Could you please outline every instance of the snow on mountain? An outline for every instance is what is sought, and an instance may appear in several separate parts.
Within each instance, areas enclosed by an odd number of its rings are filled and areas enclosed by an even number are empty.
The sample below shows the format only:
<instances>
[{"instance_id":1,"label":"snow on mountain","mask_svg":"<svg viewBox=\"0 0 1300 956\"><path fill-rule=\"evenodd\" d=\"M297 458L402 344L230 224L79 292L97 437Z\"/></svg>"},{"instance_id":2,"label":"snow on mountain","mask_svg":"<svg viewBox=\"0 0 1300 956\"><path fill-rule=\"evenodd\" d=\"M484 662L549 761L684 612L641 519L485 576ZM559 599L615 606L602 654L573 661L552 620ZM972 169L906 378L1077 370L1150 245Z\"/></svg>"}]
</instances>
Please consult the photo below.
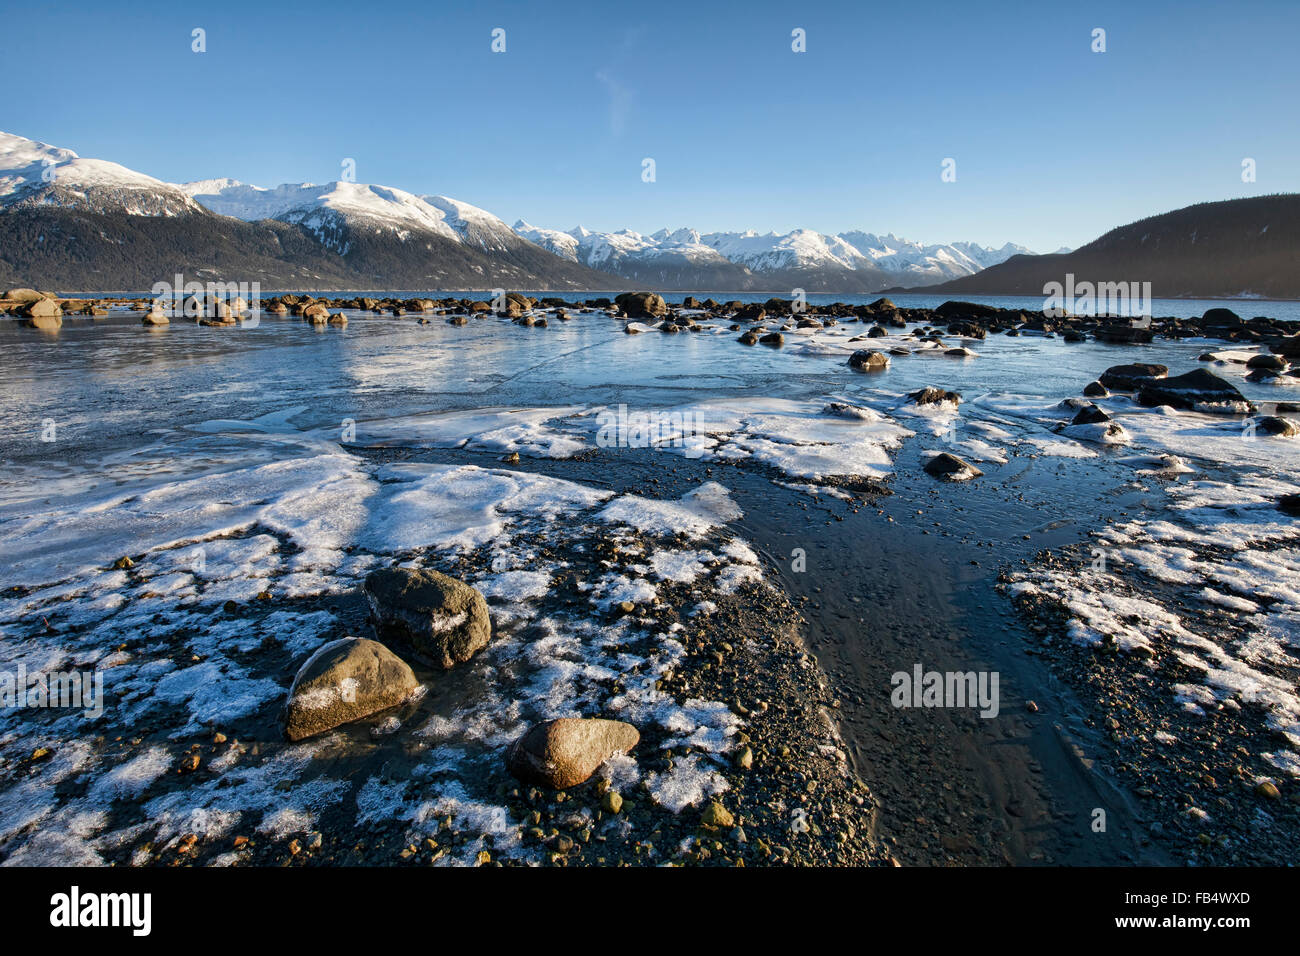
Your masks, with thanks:
<instances>
[{"instance_id":1,"label":"snow on mountain","mask_svg":"<svg viewBox=\"0 0 1300 956\"><path fill-rule=\"evenodd\" d=\"M858 268L864 258L858 250L839 237L825 235L803 228L784 235L772 233L761 235L755 232L710 234L703 237L704 242L730 261L745 265L757 273L791 269L836 267L852 270Z\"/></svg>"},{"instance_id":2,"label":"snow on mountain","mask_svg":"<svg viewBox=\"0 0 1300 956\"><path fill-rule=\"evenodd\" d=\"M786 234L747 232L701 234L694 229L661 230L648 236L630 230L595 232L579 227L567 232L536 227L521 220L513 226L517 235L571 261L615 274L640 275L647 264L678 258L699 267L731 265L742 267L758 274L792 271L883 273L899 281L915 284L933 283L969 275L1021 253L1032 254L1029 249L1009 243L998 249L965 242L926 245L889 234L884 236L861 232L847 232L834 236L801 229Z\"/></svg>"},{"instance_id":3,"label":"snow on mountain","mask_svg":"<svg viewBox=\"0 0 1300 956\"><path fill-rule=\"evenodd\" d=\"M521 219L515 223L513 230L524 239L560 257L578 263L579 240L573 235L561 231L536 227Z\"/></svg>"},{"instance_id":4,"label":"snow on mountain","mask_svg":"<svg viewBox=\"0 0 1300 956\"><path fill-rule=\"evenodd\" d=\"M75 152L0 131L0 207L44 205L55 205L97 212L120 212L144 216L175 216L199 209L186 193L175 186L109 161L80 158Z\"/></svg>"},{"instance_id":5,"label":"snow on mountain","mask_svg":"<svg viewBox=\"0 0 1300 956\"><path fill-rule=\"evenodd\" d=\"M433 195L419 196L393 187L347 182L285 184L270 188L255 186L228 179L189 182L181 187L202 205L216 213L250 221L272 219L304 225L323 237L342 221L375 229L386 229L405 239L413 230L432 234L494 253L517 248L522 240L505 222L485 210L448 197Z\"/></svg>"}]
</instances>

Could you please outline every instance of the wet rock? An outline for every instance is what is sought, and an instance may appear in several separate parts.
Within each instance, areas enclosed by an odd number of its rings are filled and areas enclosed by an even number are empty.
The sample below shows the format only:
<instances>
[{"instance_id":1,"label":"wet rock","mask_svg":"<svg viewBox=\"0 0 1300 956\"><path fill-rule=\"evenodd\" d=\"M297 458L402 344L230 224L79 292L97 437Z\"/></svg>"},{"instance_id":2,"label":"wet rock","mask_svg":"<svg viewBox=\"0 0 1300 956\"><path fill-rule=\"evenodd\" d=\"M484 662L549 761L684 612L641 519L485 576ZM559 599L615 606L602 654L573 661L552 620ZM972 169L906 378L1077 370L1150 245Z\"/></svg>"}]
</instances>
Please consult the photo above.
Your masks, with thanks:
<instances>
[{"instance_id":1,"label":"wet rock","mask_svg":"<svg viewBox=\"0 0 1300 956\"><path fill-rule=\"evenodd\" d=\"M446 669L468 660L488 643L491 635L491 625L487 605L481 593L465 583L431 569L388 568L372 572L365 580L364 587L376 628L381 637L398 639L409 645L421 659Z\"/></svg>"},{"instance_id":2,"label":"wet rock","mask_svg":"<svg viewBox=\"0 0 1300 956\"><path fill-rule=\"evenodd\" d=\"M982 471L958 457L949 453L939 453L930 459L924 466L924 470L933 477L949 481L960 481L966 480L983 475Z\"/></svg>"},{"instance_id":3,"label":"wet rock","mask_svg":"<svg viewBox=\"0 0 1300 956\"><path fill-rule=\"evenodd\" d=\"M1168 368L1162 365L1150 364L1130 364L1110 367L1099 378L1099 384L1111 390L1129 392L1138 390L1153 379L1164 379L1168 374Z\"/></svg>"},{"instance_id":4,"label":"wet rock","mask_svg":"<svg viewBox=\"0 0 1300 956\"><path fill-rule=\"evenodd\" d=\"M870 349L862 349L854 352L850 357L848 363L852 368L860 370L882 370L888 367L890 363L890 357L881 351Z\"/></svg>"},{"instance_id":5,"label":"wet rock","mask_svg":"<svg viewBox=\"0 0 1300 956\"><path fill-rule=\"evenodd\" d=\"M295 676L283 714L285 736L292 741L300 740L396 706L412 697L420 686L411 668L382 644L374 640L347 637L326 644L310 657Z\"/></svg>"},{"instance_id":6,"label":"wet rock","mask_svg":"<svg viewBox=\"0 0 1300 956\"><path fill-rule=\"evenodd\" d=\"M141 320L143 326L164 326L169 325L169 319L167 315L155 307L143 316Z\"/></svg>"},{"instance_id":7,"label":"wet rock","mask_svg":"<svg viewBox=\"0 0 1300 956\"><path fill-rule=\"evenodd\" d=\"M1139 388L1136 400L1138 404L1148 407L1164 405L1179 409L1235 414L1250 413L1254 408L1233 385L1203 368L1199 368L1179 376L1151 381Z\"/></svg>"},{"instance_id":8,"label":"wet rock","mask_svg":"<svg viewBox=\"0 0 1300 956\"><path fill-rule=\"evenodd\" d=\"M1255 426L1258 434L1277 437L1290 438L1300 435L1300 424L1292 420L1277 416L1264 416L1257 419Z\"/></svg>"},{"instance_id":9,"label":"wet rock","mask_svg":"<svg viewBox=\"0 0 1300 956\"><path fill-rule=\"evenodd\" d=\"M1108 397L1110 393L1108 389L1098 381L1093 381L1084 387L1082 394L1087 397L1094 398L1101 398Z\"/></svg>"},{"instance_id":10,"label":"wet rock","mask_svg":"<svg viewBox=\"0 0 1300 956\"><path fill-rule=\"evenodd\" d=\"M961 396L959 392L945 390L935 387L926 387L906 394L909 402L919 405L936 405L944 403L960 404Z\"/></svg>"},{"instance_id":11,"label":"wet rock","mask_svg":"<svg viewBox=\"0 0 1300 956\"><path fill-rule=\"evenodd\" d=\"M1287 369L1289 364L1282 356L1266 353L1261 353L1250 358L1247 362L1247 368L1254 370L1283 371Z\"/></svg>"},{"instance_id":12,"label":"wet rock","mask_svg":"<svg viewBox=\"0 0 1300 956\"><path fill-rule=\"evenodd\" d=\"M784 343L783 335L779 332L772 332L762 336L759 340L760 344L767 345L773 347L782 347Z\"/></svg>"},{"instance_id":13,"label":"wet rock","mask_svg":"<svg viewBox=\"0 0 1300 956\"><path fill-rule=\"evenodd\" d=\"M747 331L736 340L743 345L752 346L757 344L759 340L759 336L752 331Z\"/></svg>"},{"instance_id":14,"label":"wet rock","mask_svg":"<svg viewBox=\"0 0 1300 956\"><path fill-rule=\"evenodd\" d=\"M944 355L951 357L966 358L977 357L977 353L966 347L955 347L945 350Z\"/></svg>"},{"instance_id":15,"label":"wet rock","mask_svg":"<svg viewBox=\"0 0 1300 956\"><path fill-rule=\"evenodd\" d=\"M593 718L562 718L533 726L506 750L507 769L524 783L561 790L575 786L587 780L603 762L612 756L632 750L639 741L639 732L631 725L622 721Z\"/></svg>"},{"instance_id":16,"label":"wet rock","mask_svg":"<svg viewBox=\"0 0 1300 956\"><path fill-rule=\"evenodd\" d=\"M665 315L668 310L665 300L660 295L653 293L642 292L638 293L624 293L616 296L615 301L622 311L629 317L633 318L648 317L653 318Z\"/></svg>"},{"instance_id":17,"label":"wet rock","mask_svg":"<svg viewBox=\"0 0 1300 956\"><path fill-rule=\"evenodd\" d=\"M1220 307L1207 310L1202 317L1202 326L1206 328L1227 328L1238 327L1244 324L1242 319L1230 309Z\"/></svg>"},{"instance_id":18,"label":"wet rock","mask_svg":"<svg viewBox=\"0 0 1300 956\"><path fill-rule=\"evenodd\" d=\"M1071 425L1080 425L1093 424L1111 421L1111 417L1103 410L1094 404L1087 407L1080 409L1071 422Z\"/></svg>"},{"instance_id":19,"label":"wet rock","mask_svg":"<svg viewBox=\"0 0 1300 956\"><path fill-rule=\"evenodd\" d=\"M45 297L31 302L21 307L18 313L21 318L20 324L26 327L50 330L61 328L61 322L62 310L57 301Z\"/></svg>"},{"instance_id":20,"label":"wet rock","mask_svg":"<svg viewBox=\"0 0 1300 956\"><path fill-rule=\"evenodd\" d=\"M328 322L330 313L327 306L320 303L316 303L304 308L301 314L304 319L315 324L324 324Z\"/></svg>"},{"instance_id":21,"label":"wet rock","mask_svg":"<svg viewBox=\"0 0 1300 956\"><path fill-rule=\"evenodd\" d=\"M1290 494L1280 497L1278 504L1278 510L1293 517L1300 517L1300 494Z\"/></svg>"}]
</instances>

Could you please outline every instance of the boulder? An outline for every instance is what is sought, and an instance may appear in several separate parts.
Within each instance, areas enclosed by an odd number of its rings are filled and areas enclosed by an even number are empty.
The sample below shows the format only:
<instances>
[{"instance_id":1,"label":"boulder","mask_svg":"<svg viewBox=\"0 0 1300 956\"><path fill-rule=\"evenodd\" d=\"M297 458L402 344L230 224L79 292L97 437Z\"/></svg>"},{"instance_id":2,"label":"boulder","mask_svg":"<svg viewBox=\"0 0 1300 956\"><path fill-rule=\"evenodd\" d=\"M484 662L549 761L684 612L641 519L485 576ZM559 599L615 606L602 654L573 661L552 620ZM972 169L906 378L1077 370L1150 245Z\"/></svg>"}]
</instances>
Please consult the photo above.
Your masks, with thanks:
<instances>
[{"instance_id":1,"label":"boulder","mask_svg":"<svg viewBox=\"0 0 1300 956\"><path fill-rule=\"evenodd\" d=\"M155 308L143 316L141 321L144 326L164 326L169 325L169 317L159 309Z\"/></svg>"},{"instance_id":2,"label":"boulder","mask_svg":"<svg viewBox=\"0 0 1300 956\"><path fill-rule=\"evenodd\" d=\"M416 694L420 686L411 668L380 642L354 637L347 637L328 643L316 651L302 666L293 681L283 713L284 734L290 741L297 741L399 705Z\"/></svg>"},{"instance_id":3,"label":"boulder","mask_svg":"<svg viewBox=\"0 0 1300 956\"><path fill-rule=\"evenodd\" d=\"M623 293L615 297L615 302L626 315L633 318L649 317L653 318L665 315L668 310L666 302L660 295L653 293L639 292L641 293Z\"/></svg>"},{"instance_id":4,"label":"boulder","mask_svg":"<svg viewBox=\"0 0 1300 956\"><path fill-rule=\"evenodd\" d=\"M1099 377L1099 383L1108 389L1128 392L1137 391L1152 379L1163 378L1168 375L1168 368L1162 365L1148 364L1117 365L1108 369Z\"/></svg>"},{"instance_id":5,"label":"boulder","mask_svg":"<svg viewBox=\"0 0 1300 956\"><path fill-rule=\"evenodd\" d=\"M44 294L36 290L27 288L14 288L6 291L3 297L5 300L27 304L38 301L46 297Z\"/></svg>"},{"instance_id":6,"label":"boulder","mask_svg":"<svg viewBox=\"0 0 1300 956\"><path fill-rule=\"evenodd\" d=\"M371 617L380 636L399 640L410 646L419 658L447 670L468 660L488 643L491 635L491 624L487 604L479 591L460 581L430 569L388 568L371 572L364 581L364 590L371 609Z\"/></svg>"},{"instance_id":7,"label":"boulder","mask_svg":"<svg viewBox=\"0 0 1300 956\"><path fill-rule=\"evenodd\" d=\"M1167 405L1177 409L1206 411L1233 414L1249 414L1255 409L1234 386L1202 367L1175 377L1153 380L1139 389L1136 399L1138 404L1149 407Z\"/></svg>"},{"instance_id":8,"label":"boulder","mask_svg":"<svg viewBox=\"0 0 1300 956\"><path fill-rule=\"evenodd\" d=\"M1242 319L1236 313L1229 309L1220 307L1207 310L1202 317L1202 326L1209 328L1215 328L1236 327L1244 324Z\"/></svg>"},{"instance_id":9,"label":"boulder","mask_svg":"<svg viewBox=\"0 0 1300 956\"><path fill-rule=\"evenodd\" d=\"M961 394L956 392L933 387L926 387L907 394L907 399L911 402L918 405L935 405L949 402L955 405L961 403Z\"/></svg>"},{"instance_id":10,"label":"boulder","mask_svg":"<svg viewBox=\"0 0 1300 956\"><path fill-rule=\"evenodd\" d=\"M560 790L575 786L587 780L604 761L613 756L628 752L639 743L639 733L634 726L621 721L593 718L561 718L533 726L507 749L506 757L507 767L514 776L529 784Z\"/></svg>"},{"instance_id":11,"label":"boulder","mask_svg":"<svg viewBox=\"0 0 1300 956\"><path fill-rule=\"evenodd\" d=\"M328 322L330 314L328 307L321 303L314 303L303 309L301 314L304 319L315 324L324 324Z\"/></svg>"},{"instance_id":12,"label":"boulder","mask_svg":"<svg viewBox=\"0 0 1300 956\"><path fill-rule=\"evenodd\" d=\"M779 332L772 332L759 337L759 343L773 347L782 347L784 343L783 335Z\"/></svg>"},{"instance_id":13,"label":"boulder","mask_svg":"<svg viewBox=\"0 0 1300 956\"><path fill-rule=\"evenodd\" d=\"M1254 356L1247 361L1247 368L1258 370L1283 371L1288 368L1289 363L1281 356L1269 353L1262 353Z\"/></svg>"},{"instance_id":14,"label":"boulder","mask_svg":"<svg viewBox=\"0 0 1300 956\"><path fill-rule=\"evenodd\" d=\"M1071 425L1081 425L1094 424L1111 421L1111 417L1103 410L1097 406L1092 404L1079 410L1071 422Z\"/></svg>"},{"instance_id":15,"label":"boulder","mask_svg":"<svg viewBox=\"0 0 1300 956\"><path fill-rule=\"evenodd\" d=\"M890 357L882 352L872 349L861 349L854 352L850 357L848 363L853 368L859 370L882 370L888 367L890 363Z\"/></svg>"},{"instance_id":16,"label":"boulder","mask_svg":"<svg viewBox=\"0 0 1300 956\"><path fill-rule=\"evenodd\" d=\"M949 453L941 453L931 458L924 466L924 470L933 477L949 481L959 481L971 479L982 475L981 471L958 457Z\"/></svg>"},{"instance_id":17,"label":"boulder","mask_svg":"<svg viewBox=\"0 0 1300 956\"><path fill-rule=\"evenodd\" d=\"M1290 419L1276 416L1262 416L1255 423L1257 433L1276 437L1291 438L1300 435L1300 424Z\"/></svg>"},{"instance_id":18,"label":"boulder","mask_svg":"<svg viewBox=\"0 0 1300 956\"><path fill-rule=\"evenodd\" d=\"M61 327L62 309L55 300L43 298L28 303L19 310L22 325L26 327L48 330L55 330Z\"/></svg>"},{"instance_id":19,"label":"boulder","mask_svg":"<svg viewBox=\"0 0 1300 956\"><path fill-rule=\"evenodd\" d=\"M1091 398L1101 398L1108 397L1110 393L1108 389L1098 381L1093 381L1084 387L1082 395Z\"/></svg>"},{"instance_id":20,"label":"boulder","mask_svg":"<svg viewBox=\"0 0 1300 956\"><path fill-rule=\"evenodd\" d=\"M1278 503L1278 509L1289 516L1296 517L1300 517L1300 494L1289 494L1281 497Z\"/></svg>"},{"instance_id":21,"label":"boulder","mask_svg":"<svg viewBox=\"0 0 1300 956\"><path fill-rule=\"evenodd\" d=\"M759 340L759 336L754 331L745 331L736 341L744 345L751 346L757 344Z\"/></svg>"}]
</instances>

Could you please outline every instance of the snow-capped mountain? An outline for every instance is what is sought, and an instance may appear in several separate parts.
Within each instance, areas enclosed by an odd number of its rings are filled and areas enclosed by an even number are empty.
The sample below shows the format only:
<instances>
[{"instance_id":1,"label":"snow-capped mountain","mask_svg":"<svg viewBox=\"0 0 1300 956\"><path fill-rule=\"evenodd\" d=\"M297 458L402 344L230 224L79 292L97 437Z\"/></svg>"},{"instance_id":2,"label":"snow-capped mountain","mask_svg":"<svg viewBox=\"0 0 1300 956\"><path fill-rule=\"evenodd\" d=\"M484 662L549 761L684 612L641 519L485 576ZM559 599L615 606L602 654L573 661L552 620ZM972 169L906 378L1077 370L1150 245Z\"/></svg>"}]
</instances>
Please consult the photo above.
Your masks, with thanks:
<instances>
[{"instance_id":1,"label":"snow-capped mountain","mask_svg":"<svg viewBox=\"0 0 1300 956\"><path fill-rule=\"evenodd\" d=\"M420 195L390 186L349 182L301 183L264 187L223 178L171 184L108 161L79 158L75 152L0 132L0 210L41 210L127 217L110 230L77 220L81 244L43 245L46 233L33 221L15 241L31 249L32 261L59 262L60 276L80 276L90 247L103 243L118 276L149 275L171 253L159 230L140 232L137 218L183 220L203 216L203 224L168 241L203 259L230 264L255 247L278 263L259 267L284 276L311 275L328 282L351 281L354 288L477 288L508 285L521 288L614 288L613 275L647 289L682 290L869 293L896 286L920 286L968 276L1028 250L1010 243L996 250L965 242L925 245L893 236L856 232L828 235L801 228L788 233L729 232L701 233L689 227L643 234L632 231L596 232L579 227L564 233L518 221L513 228L487 210L441 195ZM218 235L240 248L217 253ZM81 267L65 261L71 249L79 250ZM100 266L87 281L105 282ZM117 235L120 228L132 233L130 241Z\"/></svg>"},{"instance_id":2,"label":"snow-capped mountain","mask_svg":"<svg viewBox=\"0 0 1300 956\"><path fill-rule=\"evenodd\" d=\"M0 269L12 280L85 289L144 288L179 271L196 274L231 274L297 289L564 289L608 287L609 277L553 255L517 235L506 223L480 208L441 196L420 196L394 187L346 182L290 184L266 188L221 178L174 185L108 161L80 159L74 152L0 132Z\"/></svg>"},{"instance_id":3,"label":"snow-capped mountain","mask_svg":"<svg viewBox=\"0 0 1300 956\"><path fill-rule=\"evenodd\" d=\"M827 235L803 229L784 234L748 232L702 234L688 227L646 235L629 230L603 234L578 227L567 232L533 226L521 220L513 227L519 235L557 255L586 266L630 278L642 278L651 272L666 276L671 288L775 288L802 281L808 290L845 291L861 286L868 291L892 285L925 285L973 274L1018 254L1033 254L1025 247L1009 243L998 249L967 242L927 245L894 236L855 232ZM703 277L712 269L719 271L712 281L683 281L684 270ZM741 281L740 285L719 285L727 281Z\"/></svg>"},{"instance_id":4,"label":"snow-capped mountain","mask_svg":"<svg viewBox=\"0 0 1300 956\"><path fill-rule=\"evenodd\" d=\"M0 208L50 205L96 212L119 212L141 216L175 216L197 211L198 207L185 192L177 187L109 161L82 158L70 150L0 132Z\"/></svg>"}]
</instances>

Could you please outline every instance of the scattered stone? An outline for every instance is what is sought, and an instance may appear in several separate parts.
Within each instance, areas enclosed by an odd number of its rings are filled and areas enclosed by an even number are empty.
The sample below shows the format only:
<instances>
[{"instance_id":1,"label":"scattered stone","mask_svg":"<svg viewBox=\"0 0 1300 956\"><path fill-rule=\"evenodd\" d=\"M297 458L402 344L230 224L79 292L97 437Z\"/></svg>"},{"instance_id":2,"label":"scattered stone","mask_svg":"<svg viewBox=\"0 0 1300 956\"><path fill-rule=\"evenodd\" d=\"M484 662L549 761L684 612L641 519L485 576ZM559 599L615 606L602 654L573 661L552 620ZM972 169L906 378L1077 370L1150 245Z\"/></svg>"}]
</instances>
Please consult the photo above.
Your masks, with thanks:
<instances>
[{"instance_id":1,"label":"scattered stone","mask_svg":"<svg viewBox=\"0 0 1300 956\"><path fill-rule=\"evenodd\" d=\"M639 732L630 724L620 721L595 718L561 718L533 726L507 749L506 761L509 771L523 782L558 790L563 790L586 781L605 760L614 755L628 752L636 746L640 738Z\"/></svg>"},{"instance_id":2,"label":"scattered stone","mask_svg":"<svg viewBox=\"0 0 1300 956\"><path fill-rule=\"evenodd\" d=\"M623 805L623 799L617 791L611 790L607 790L603 795L601 799L601 807L604 812L617 815L621 812Z\"/></svg>"},{"instance_id":3,"label":"scattered stone","mask_svg":"<svg viewBox=\"0 0 1300 956\"><path fill-rule=\"evenodd\" d=\"M924 470L933 477L949 481L962 481L981 476L983 472L956 456L946 452L933 456L924 466Z\"/></svg>"},{"instance_id":4,"label":"scattered stone","mask_svg":"<svg viewBox=\"0 0 1300 956\"><path fill-rule=\"evenodd\" d=\"M410 667L379 642L363 638L347 637L326 644L315 652L301 667L292 684L284 712L284 733L289 740L297 741L396 706L409 699L419 690L420 685Z\"/></svg>"},{"instance_id":5,"label":"scattered stone","mask_svg":"<svg viewBox=\"0 0 1300 956\"><path fill-rule=\"evenodd\" d=\"M469 585L431 569L390 568L373 571L365 580L364 590L370 605L372 619L380 636L396 638L408 644L420 658L446 670L468 660L488 643L491 635L491 623L487 605L481 593Z\"/></svg>"},{"instance_id":6,"label":"scattered stone","mask_svg":"<svg viewBox=\"0 0 1300 956\"><path fill-rule=\"evenodd\" d=\"M961 396L959 392L945 390L934 387L927 387L908 393L907 397L910 402L919 405L935 405L945 403L960 404Z\"/></svg>"},{"instance_id":7,"label":"scattered stone","mask_svg":"<svg viewBox=\"0 0 1300 956\"><path fill-rule=\"evenodd\" d=\"M872 349L864 349L853 352L848 363L852 368L859 370L882 370L887 368L891 362L889 356L882 352Z\"/></svg>"},{"instance_id":8,"label":"scattered stone","mask_svg":"<svg viewBox=\"0 0 1300 956\"><path fill-rule=\"evenodd\" d=\"M706 827L726 829L733 827L735 822L733 814L716 801L712 801L705 810L700 821Z\"/></svg>"}]
</instances>

